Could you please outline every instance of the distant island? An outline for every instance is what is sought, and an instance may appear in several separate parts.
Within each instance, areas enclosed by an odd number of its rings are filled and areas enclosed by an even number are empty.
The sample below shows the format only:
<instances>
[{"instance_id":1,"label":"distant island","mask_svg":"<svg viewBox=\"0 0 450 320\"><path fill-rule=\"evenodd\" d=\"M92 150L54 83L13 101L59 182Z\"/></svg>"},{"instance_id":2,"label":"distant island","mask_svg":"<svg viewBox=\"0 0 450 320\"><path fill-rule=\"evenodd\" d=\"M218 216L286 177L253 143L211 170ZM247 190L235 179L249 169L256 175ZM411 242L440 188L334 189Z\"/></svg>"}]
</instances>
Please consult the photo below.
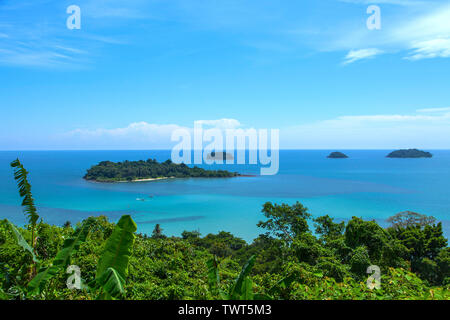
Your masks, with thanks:
<instances>
[{"instance_id":1,"label":"distant island","mask_svg":"<svg viewBox=\"0 0 450 320\"><path fill-rule=\"evenodd\" d=\"M333 152L329 154L327 158L337 158L335 159L340 158L347 158L349 157L345 154L341 152Z\"/></svg>"},{"instance_id":2,"label":"distant island","mask_svg":"<svg viewBox=\"0 0 450 320\"><path fill-rule=\"evenodd\" d=\"M224 152L217 152L213 151L207 155L207 159L210 160L224 160L222 161L229 160L234 160L234 158L232 154Z\"/></svg>"},{"instance_id":3,"label":"distant island","mask_svg":"<svg viewBox=\"0 0 450 320\"><path fill-rule=\"evenodd\" d=\"M149 181L170 178L223 178L240 176L238 173L221 170L207 170L197 167L191 168L184 164L175 164L170 160L160 163L153 159L148 160L116 162L107 161L103 161L87 170L86 176L82 177L87 180L102 182L126 182Z\"/></svg>"},{"instance_id":4,"label":"distant island","mask_svg":"<svg viewBox=\"0 0 450 320\"><path fill-rule=\"evenodd\" d=\"M432 154L429 152L422 151L417 149L400 149L402 150L397 150L392 152L387 155L388 158L431 158Z\"/></svg>"}]
</instances>

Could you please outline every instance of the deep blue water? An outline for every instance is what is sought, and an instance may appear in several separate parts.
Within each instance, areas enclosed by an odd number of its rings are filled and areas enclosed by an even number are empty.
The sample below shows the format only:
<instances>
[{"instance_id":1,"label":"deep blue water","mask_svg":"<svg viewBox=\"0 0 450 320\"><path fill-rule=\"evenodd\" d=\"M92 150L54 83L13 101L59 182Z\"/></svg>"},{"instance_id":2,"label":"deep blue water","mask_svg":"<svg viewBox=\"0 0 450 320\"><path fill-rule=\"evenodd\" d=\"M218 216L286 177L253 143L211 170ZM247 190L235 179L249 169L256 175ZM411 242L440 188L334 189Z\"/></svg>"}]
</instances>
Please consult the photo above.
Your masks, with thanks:
<instances>
[{"instance_id":1,"label":"deep blue water","mask_svg":"<svg viewBox=\"0 0 450 320\"><path fill-rule=\"evenodd\" d=\"M443 222L446 236L450 236L450 150L433 150L434 157L430 159L389 159L384 157L390 150L342 150L351 158L347 159L326 159L331 150L280 150L280 169L278 175L219 179L173 179L162 181L105 184L85 181L81 178L90 166L104 160L117 161L154 158L162 162L170 157L170 150L147 151L0 151L0 218L7 218L18 224L25 224L25 218L19 205L20 201L9 163L18 156L29 172L32 189L41 217L48 223L61 225L67 220L77 222L91 215L106 215L115 221L124 213L131 214L138 225L138 232L151 233L156 223L160 223L166 235L180 235L183 230L198 230L204 235L224 230L250 241L263 231L255 226L263 217L260 210L265 201L292 203L299 201L308 207L313 216L328 214L340 220L345 220L355 216L376 220L383 225L388 217L401 211L409 210L433 216ZM221 165L227 170L250 174L259 174L258 166L242 165ZM147 198L138 202L137 198ZM219 166L208 167L213 170Z\"/></svg>"}]
</instances>

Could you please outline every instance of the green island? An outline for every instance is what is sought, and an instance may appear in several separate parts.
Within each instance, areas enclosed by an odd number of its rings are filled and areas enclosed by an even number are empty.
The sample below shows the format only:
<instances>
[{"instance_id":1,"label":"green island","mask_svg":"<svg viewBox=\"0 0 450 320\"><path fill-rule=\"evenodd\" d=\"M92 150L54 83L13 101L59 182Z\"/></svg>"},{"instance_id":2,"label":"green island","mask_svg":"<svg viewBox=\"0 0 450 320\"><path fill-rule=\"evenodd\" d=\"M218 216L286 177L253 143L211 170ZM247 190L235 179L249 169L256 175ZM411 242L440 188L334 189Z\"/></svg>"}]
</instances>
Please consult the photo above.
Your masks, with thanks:
<instances>
[{"instance_id":1,"label":"green island","mask_svg":"<svg viewBox=\"0 0 450 320\"><path fill-rule=\"evenodd\" d=\"M402 150L397 150L390 153L385 157L392 158L431 158L432 154L429 152L422 151L417 149L400 149Z\"/></svg>"},{"instance_id":2,"label":"green island","mask_svg":"<svg viewBox=\"0 0 450 320\"><path fill-rule=\"evenodd\" d=\"M169 178L223 178L240 176L235 172L231 172L223 170L208 170L194 166L192 168L183 163L179 164L173 163L170 159L161 163L153 159L147 159L149 160L115 162L107 161L103 161L87 170L84 179L99 182L119 182L148 181Z\"/></svg>"},{"instance_id":3,"label":"green island","mask_svg":"<svg viewBox=\"0 0 450 320\"><path fill-rule=\"evenodd\" d=\"M263 204L260 223L261 234L250 243L226 231L203 236L197 231L185 231L179 236L166 236L158 223L151 235L137 233L137 226L131 215L124 215L115 223L109 222L105 216L91 217L73 226L69 221L62 226L50 225L42 221L35 206L25 167L17 160L12 163L28 224L24 227L16 226L6 219L0 221L0 299L29 300L91 300L95 299L172 300L188 299L253 300L281 299L300 300L408 300L415 299L450 300L450 251L440 223L432 217L408 211L399 213L387 220L392 225L384 228L374 221L366 221L355 216L347 222L337 222L328 215L313 218L308 209L298 202L292 205L267 202ZM82 279L77 290L68 288L68 266L78 266ZM379 282L370 281L368 270L373 270L376 265L380 270L381 277Z\"/></svg>"},{"instance_id":4,"label":"green island","mask_svg":"<svg viewBox=\"0 0 450 320\"><path fill-rule=\"evenodd\" d=\"M327 158L331 158L338 159L347 158L349 157L345 154L341 152L331 152L328 156Z\"/></svg>"}]
</instances>

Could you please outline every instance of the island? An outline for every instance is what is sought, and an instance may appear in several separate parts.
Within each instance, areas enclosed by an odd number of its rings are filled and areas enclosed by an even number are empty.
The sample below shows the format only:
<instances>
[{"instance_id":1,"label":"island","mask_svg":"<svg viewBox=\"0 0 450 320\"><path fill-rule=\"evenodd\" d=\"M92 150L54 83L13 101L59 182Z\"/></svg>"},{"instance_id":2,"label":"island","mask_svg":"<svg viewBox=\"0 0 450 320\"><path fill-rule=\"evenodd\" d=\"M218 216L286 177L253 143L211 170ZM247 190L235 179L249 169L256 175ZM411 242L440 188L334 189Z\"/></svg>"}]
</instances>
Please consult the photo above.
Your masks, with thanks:
<instances>
[{"instance_id":1,"label":"island","mask_svg":"<svg viewBox=\"0 0 450 320\"><path fill-rule=\"evenodd\" d=\"M207 170L194 166L192 168L183 163L177 165L170 160L160 163L153 159L147 159L149 160L115 162L107 161L103 161L87 170L87 172L83 178L87 180L99 182L129 182L148 181L172 178L224 178L241 176L236 172L231 172L223 170Z\"/></svg>"},{"instance_id":2,"label":"island","mask_svg":"<svg viewBox=\"0 0 450 320\"><path fill-rule=\"evenodd\" d=\"M344 158L348 158L349 157L345 154L341 152L333 152L329 154L327 158L340 159Z\"/></svg>"},{"instance_id":3,"label":"island","mask_svg":"<svg viewBox=\"0 0 450 320\"><path fill-rule=\"evenodd\" d=\"M213 151L207 155L207 159L210 160L224 160L222 161L230 160L234 160L234 158L232 154L223 152L217 152Z\"/></svg>"},{"instance_id":4,"label":"island","mask_svg":"<svg viewBox=\"0 0 450 320\"><path fill-rule=\"evenodd\" d=\"M390 153L385 157L392 158L431 158L432 154L429 152L422 151L417 149L400 149L402 150L397 150Z\"/></svg>"}]
</instances>

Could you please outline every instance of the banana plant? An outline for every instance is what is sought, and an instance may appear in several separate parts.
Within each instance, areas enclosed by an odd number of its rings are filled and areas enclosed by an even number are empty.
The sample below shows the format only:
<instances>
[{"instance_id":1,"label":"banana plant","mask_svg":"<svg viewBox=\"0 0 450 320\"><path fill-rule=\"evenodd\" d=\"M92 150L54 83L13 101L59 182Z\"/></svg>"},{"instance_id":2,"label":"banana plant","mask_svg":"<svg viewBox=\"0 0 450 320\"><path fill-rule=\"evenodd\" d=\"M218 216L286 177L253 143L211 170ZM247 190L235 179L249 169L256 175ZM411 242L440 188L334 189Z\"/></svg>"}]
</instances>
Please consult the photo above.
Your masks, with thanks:
<instances>
[{"instance_id":1,"label":"banana plant","mask_svg":"<svg viewBox=\"0 0 450 320\"><path fill-rule=\"evenodd\" d=\"M63 270L65 270L70 263L71 256L77 251L82 243L86 241L90 230L94 222L94 218L91 217L84 221L81 227L77 228L72 236L64 241L62 249L58 251L51 265L47 267L42 267L34 278L28 283L28 294L40 294L43 290L47 282Z\"/></svg>"},{"instance_id":2,"label":"banana plant","mask_svg":"<svg viewBox=\"0 0 450 320\"><path fill-rule=\"evenodd\" d=\"M103 253L99 260L97 267L95 280L91 284L92 289L99 289L100 293L96 299L107 300L122 298L124 295L124 290L125 280L128 274L128 266L135 239L135 234L137 227L130 215L123 215L116 225L111 235L106 242Z\"/></svg>"},{"instance_id":3,"label":"banana plant","mask_svg":"<svg viewBox=\"0 0 450 320\"><path fill-rule=\"evenodd\" d=\"M31 185L28 181L28 172L21 163L19 159L15 159L17 160L12 161L10 165L14 170L14 178L17 182L19 190L19 194L22 198L22 205L24 209L24 212L28 219L29 226L31 230L31 246L33 258L33 263L30 269L29 274L30 278L35 274L36 270L35 248L36 246L36 227L39 216L36 209L31 191ZM23 247L24 247L23 238L18 237L14 236L15 240ZM13 229L13 234L17 235L17 234ZM29 251L29 248L23 248L28 251Z\"/></svg>"},{"instance_id":4,"label":"banana plant","mask_svg":"<svg viewBox=\"0 0 450 320\"><path fill-rule=\"evenodd\" d=\"M234 282L228 293L226 293L220 289L220 279L218 269L218 263L216 257L212 258L207 262L208 270L208 284L211 292L214 296L218 296L223 300L274 300L273 295L281 292L281 290L290 286L297 278L297 274L294 273L281 280L273 287L268 292L268 294L253 294L253 283L249 275L255 263L255 255L252 255L242 269L239 275Z\"/></svg>"},{"instance_id":5,"label":"banana plant","mask_svg":"<svg viewBox=\"0 0 450 320\"><path fill-rule=\"evenodd\" d=\"M85 220L81 227L77 228L72 236L64 241L63 246L49 266L41 267L36 274L36 267L40 262L35 252L36 242L36 227L39 216L36 209L31 191L31 186L28 180L28 172L21 163L19 158L10 163L14 170L14 177L17 182L20 196L23 198L22 202L32 235L31 245L26 241L20 232L10 221L5 220L10 229L16 244L20 246L25 250L31 254L33 264L30 269L30 280L26 289L27 295L32 295L41 294L45 287L46 283L69 265L71 257L86 240L94 222L94 218L89 218ZM97 299L114 299L123 297L124 291L125 280L128 274L128 265L134 243L137 227L130 215L123 215L115 227L115 228L105 244L104 251L98 263L95 280L91 282L90 289L101 291Z\"/></svg>"},{"instance_id":6,"label":"banana plant","mask_svg":"<svg viewBox=\"0 0 450 320\"><path fill-rule=\"evenodd\" d=\"M220 289L220 279L219 275L217 258L215 257L207 262L208 270L208 282L211 293L215 296L219 296L221 300L253 300L258 297L253 294L253 284L251 279L249 275L254 265L255 260L255 256L253 254L247 262L242 269L239 275L235 280L231 288L227 293Z\"/></svg>"},{"instance_id":7,"label":"banana plant","mask_svg":"<svg viewBox=\"0 0 450 320\"><path fill-rule=\"evenodd\" d=\"M24 250L29 252L31 256L34 263L38 263L40 262L37 257L34 250L33 249L24 238L18 229L7 219L4 220L6 220L6 224L9 228L17 245L21 246Z\"/></svg>"}]
</instances>

